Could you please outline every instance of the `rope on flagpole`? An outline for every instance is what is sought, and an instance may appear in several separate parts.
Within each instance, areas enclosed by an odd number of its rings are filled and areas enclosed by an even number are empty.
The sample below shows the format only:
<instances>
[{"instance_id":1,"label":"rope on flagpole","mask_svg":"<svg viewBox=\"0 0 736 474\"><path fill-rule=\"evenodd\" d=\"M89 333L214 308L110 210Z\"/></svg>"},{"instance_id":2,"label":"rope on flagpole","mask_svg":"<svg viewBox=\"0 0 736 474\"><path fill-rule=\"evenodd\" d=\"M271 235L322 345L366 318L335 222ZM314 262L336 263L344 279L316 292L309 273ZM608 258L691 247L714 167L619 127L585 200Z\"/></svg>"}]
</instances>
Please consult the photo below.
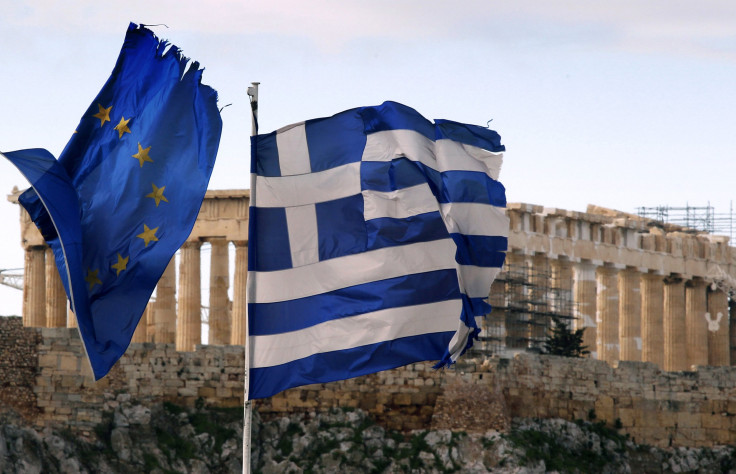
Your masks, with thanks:
<instances>
[{"instance_id":1,"label":"rope on flagpole","mask_svg":"<svg viewBox=\"0 0 736 474\"><path fill-rule=\"evenodd\" d=\"M243 474L250 474L251 470L250 456L251 452L252 410L251 402L249 399L249 383L250 355L249 332L249 320L247 310L247 298L246 301L245 335L244 352L244 419L243 442ZM252 86L247 88L247 93L250 99L252 118L252 127L251 136L256 136L258 132L258 90L259 82L251 82ZM253 199L254 187L251 179L251 199ZM250 297L246 291L246 298Z\"/></svg>"}]
</instances>

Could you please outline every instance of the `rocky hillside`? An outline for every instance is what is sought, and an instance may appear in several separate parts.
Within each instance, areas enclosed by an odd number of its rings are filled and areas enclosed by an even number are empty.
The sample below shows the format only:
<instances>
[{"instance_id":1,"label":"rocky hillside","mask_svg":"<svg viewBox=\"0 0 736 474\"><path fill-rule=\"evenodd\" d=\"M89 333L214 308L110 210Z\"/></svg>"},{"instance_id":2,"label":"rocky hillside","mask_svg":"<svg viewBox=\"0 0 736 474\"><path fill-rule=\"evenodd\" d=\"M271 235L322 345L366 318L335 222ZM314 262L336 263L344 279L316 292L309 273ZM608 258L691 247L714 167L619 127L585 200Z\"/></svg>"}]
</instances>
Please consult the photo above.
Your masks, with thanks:
<instances>
[{"instance_id":1,"label":"rocky hillside","mask_svg":"<svg viewBox=\"0 0 736 474\"><path fill-rule=\"evenodd\" d=\"M264 421L254 413L252 461L253 471L259 473L409 473L486 472L515 473L573 472L634 473L694 472L705 473L736 472L736 452L735 448L661 450L634 444L600 423L553 420L515 420L511 429L504 433L467 434L445 430L402 433L381 428L360 410L293 415ZM82 439L60 427L38 431L24 424L19 416L9 412L0 416L0 473L14 474L49 473L242 473L242 409L185 408L169 403L162 403L149 407L136 404L120 395L120 403L95 430L94 439Z\"/></svg>"}]
</instances>

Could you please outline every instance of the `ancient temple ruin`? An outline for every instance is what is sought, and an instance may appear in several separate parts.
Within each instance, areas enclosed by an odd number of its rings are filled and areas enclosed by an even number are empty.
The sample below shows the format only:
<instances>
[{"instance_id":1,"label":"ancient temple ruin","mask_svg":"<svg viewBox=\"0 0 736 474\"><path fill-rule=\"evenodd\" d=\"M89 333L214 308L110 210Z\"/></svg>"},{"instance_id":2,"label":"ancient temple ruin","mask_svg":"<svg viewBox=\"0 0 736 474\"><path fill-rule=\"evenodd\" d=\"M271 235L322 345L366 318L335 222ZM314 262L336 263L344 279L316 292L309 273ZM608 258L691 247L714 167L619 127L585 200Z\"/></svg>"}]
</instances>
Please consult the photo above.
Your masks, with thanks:
<instances>
[{"instance_id":1,"label":"ancient temple ruin","mask_svg":"<svg viewBox=\"0 0 736 474\"><path fill-rule=\"evenodd\" d=\"M667 371L689 370L694 365L729 365L736 362L736 325L731 326L730 291L736 287L736 248L729 247L729 238L590 205L586 213L511 202L506 210L510 220L509 247L506 266L490 290L494 311L481 321L482 331L478 350L485 353L504 353L539 348L547 335L552 315L568 321L574 328L585 327L585 342L593 357L610 362L621 360L652 362ZM244 341L246 275L249 190L208 191L193 231L165 272L135 334L133 342L175 343L178 351L192 351L202 340L201 247L206 243L211 247L208 309L209 345L242 345ZM21 242L25 251L23 325L38 327L74 327L74 316L68 313L64 291L48 248L25 212L21 210ZM229 295L230 262L234 261L231 302Z\"/></svg>"}]
</instances>

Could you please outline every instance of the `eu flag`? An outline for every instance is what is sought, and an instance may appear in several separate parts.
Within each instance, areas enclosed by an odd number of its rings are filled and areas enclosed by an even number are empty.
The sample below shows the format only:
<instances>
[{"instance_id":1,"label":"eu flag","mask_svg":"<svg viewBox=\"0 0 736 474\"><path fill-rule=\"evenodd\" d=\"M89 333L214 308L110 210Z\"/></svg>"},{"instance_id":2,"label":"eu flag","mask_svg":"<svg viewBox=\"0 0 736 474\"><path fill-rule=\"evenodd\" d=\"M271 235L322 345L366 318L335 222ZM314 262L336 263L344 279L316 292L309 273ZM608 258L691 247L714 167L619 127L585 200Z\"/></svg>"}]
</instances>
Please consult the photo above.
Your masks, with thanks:
<instances>
[{"instance_id":1,"label":"eu flag","mask_svg":"<svg viewBox=\"0 0 736 474\"><path fill-rule=\"evenodd\" d=\"M189 62L176 47L156 38L150 30L130 23L122 49L112 74L82 118L74 134L57 161L47 150L35 149L4 153L30 181L32 187L21 195L20 200L53 250L60 275L78 322L80 333L96 379L104 377L126 350L151 294L173 255L191 232L205 193L215 161L222 127L215 90L201 83L202 71L196 62Z\"/></svg>"}]
</instances>

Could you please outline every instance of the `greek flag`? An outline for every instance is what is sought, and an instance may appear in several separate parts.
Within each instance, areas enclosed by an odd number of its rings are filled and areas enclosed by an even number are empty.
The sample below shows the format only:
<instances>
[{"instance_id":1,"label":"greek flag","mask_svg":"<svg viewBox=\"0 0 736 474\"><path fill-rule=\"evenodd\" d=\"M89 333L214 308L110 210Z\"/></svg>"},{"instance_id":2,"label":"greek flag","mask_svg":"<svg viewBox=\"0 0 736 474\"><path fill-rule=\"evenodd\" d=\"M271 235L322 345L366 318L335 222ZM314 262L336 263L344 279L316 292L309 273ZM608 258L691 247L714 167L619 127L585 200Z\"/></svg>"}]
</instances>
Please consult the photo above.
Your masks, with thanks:
<instances>
[{"instance_id":1,"label":"greek flag","mask_svg":"<svg viewBox=\"0 0 736 474\"><path fill-rule=\"evenodd\" d=\"M263 398L295 386L340 380L426 360L438 360L437 368L452 363L471 346L479 331L474 317L489 313L488 297L491 283L503 265L508 237L505 190L498 180L504 148L496 131L439 119L432 123L412 109L392 101L377 106L352 109L328 118L310 120L252 138L252 152L248 290L250 366L248 399Z\"/></svg>"}]
</instances>

